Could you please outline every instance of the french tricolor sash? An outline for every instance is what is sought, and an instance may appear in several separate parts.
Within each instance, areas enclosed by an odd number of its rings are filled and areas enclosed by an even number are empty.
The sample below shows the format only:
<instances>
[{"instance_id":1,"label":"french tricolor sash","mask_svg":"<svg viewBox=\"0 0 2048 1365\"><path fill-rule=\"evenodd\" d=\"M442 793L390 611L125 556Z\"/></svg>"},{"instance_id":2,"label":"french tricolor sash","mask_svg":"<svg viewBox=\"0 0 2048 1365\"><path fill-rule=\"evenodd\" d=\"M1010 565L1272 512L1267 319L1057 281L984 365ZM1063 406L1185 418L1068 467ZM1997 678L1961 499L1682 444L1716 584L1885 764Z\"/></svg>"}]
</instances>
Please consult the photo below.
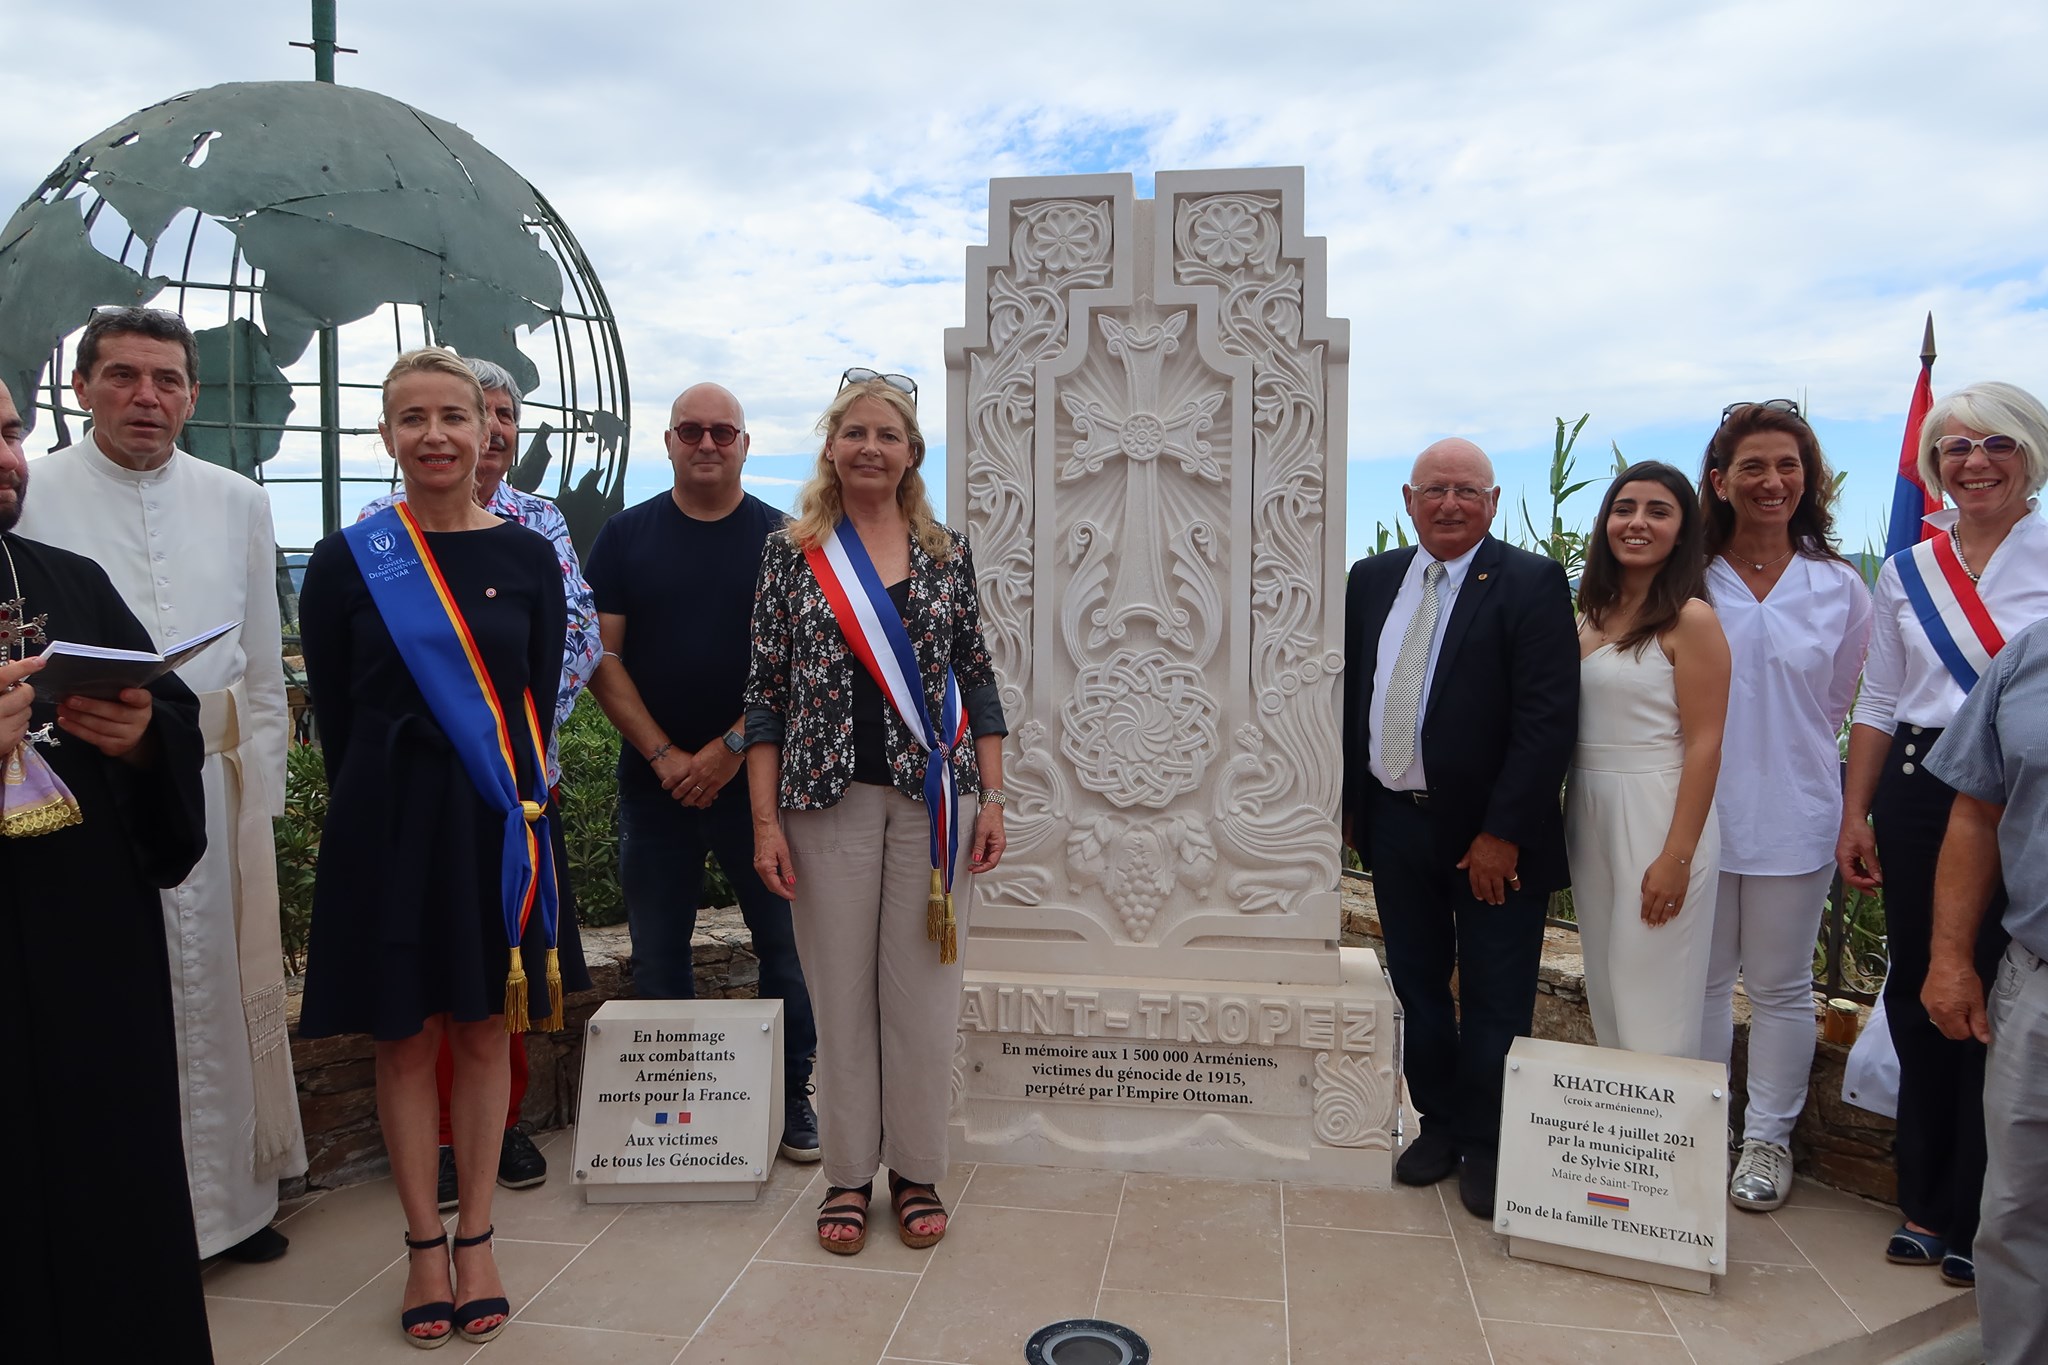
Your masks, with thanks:
<instances>
[{"instance_id":1,"label":"french tricolor sash","mask_svg":"<svg viewBox=\"0 0 2048 1365\"><path fill-rule=\"evenodd\" d=\"M853 655L869 673L927 755L923 792L930 822L931 888L928 904L927 936L941 944L941 963L949 964L957 960L957 930L952 891L956 860L959 793L951 756L967 736L968 722L953 670L947 670L939 722L935 728L919 682L920 674L910 637L855 529L844 518L822 540L806 549L805 556Z\"/></svg>"},{"instance_id":2,"label":"french tricolor sash","mask_svg":"<svg viewBox=\"0 0 2048 1365\"><path fill-rule=\"evenodd\" d=\"M543 734L530 691L524 695L523 745L529 745L535 791L529 800L520 795L513 735L467 623L411 510L402 501L342 531L386 628L477 792L504 820L501 866L502 914L510 953L504 1012L509 1033L525 1032L529 1028L528 986L520 948L536 909L547 946L546 974L551 1010L535 1027L561 1029L563 1002L557 950L557 884L547 820Z\"/></svg>"},{"instance_id":3,"label":"french tricolor sash","mask_svg":"<svg viewBox=\"0 0 2048 1365\"><path fill-rule=\"evenodd\" d=\"M1946 534L1922 541L1894 557L1903 589L1934 651L1963 690L1969 692L2006 642Z\"/></svg>"}]
</instances>

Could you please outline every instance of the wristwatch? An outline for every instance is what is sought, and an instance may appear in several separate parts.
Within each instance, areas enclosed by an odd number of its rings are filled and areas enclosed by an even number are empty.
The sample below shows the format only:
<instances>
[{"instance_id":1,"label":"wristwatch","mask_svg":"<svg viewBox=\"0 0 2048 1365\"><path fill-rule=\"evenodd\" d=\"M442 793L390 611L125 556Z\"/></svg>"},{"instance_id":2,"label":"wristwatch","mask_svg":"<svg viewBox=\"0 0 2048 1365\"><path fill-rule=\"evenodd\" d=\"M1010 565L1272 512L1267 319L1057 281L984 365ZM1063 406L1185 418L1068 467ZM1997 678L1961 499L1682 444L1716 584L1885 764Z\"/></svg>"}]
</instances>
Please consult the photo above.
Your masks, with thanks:
<instances>
[{"instance_id":1,"label":"wristwatch","mask_svg":"<svg viewBox=\"0 0 2048 1365\"><path fill-rule=\"evenodd\" d=\"M747 746L743 733L737 728L726 732L722 737L725 747L734 754L741 754L745 752Z\"/></svg>"},{"instance_id":2,"label":"wristwatch","mask_svg":"<svg viewBox=\"0 0 2048 1365\"><path fill-rule=\"evenodd\" d=\"M1007 807L1007 794L1000 788L983 788L979 794L981 804L999 807Z\"/></svg>"}]
</instances>

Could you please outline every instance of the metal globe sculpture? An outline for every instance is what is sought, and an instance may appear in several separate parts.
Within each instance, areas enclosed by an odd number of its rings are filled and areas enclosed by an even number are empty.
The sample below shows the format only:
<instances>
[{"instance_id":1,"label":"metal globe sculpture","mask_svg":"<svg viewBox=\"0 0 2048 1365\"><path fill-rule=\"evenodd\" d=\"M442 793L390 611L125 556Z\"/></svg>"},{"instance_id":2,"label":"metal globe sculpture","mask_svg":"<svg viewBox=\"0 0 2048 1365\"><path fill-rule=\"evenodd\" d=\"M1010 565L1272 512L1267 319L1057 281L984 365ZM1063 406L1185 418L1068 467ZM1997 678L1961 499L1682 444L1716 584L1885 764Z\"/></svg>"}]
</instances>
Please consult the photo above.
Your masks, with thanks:
<instances>
[{"instance_id":1,"label":"metal globe sculpture","mask_svg":"<svg viewBox=\"0 0 2048 1365\"><path fill-rule=\"evenodd\" d=\"M524 390L520 456L510 476L513 486L555 498L584 551L604 518L622 504L628 449L629 390L616 325L602 288L570 230L530 183L457 126L372 91L315 82L232 83L177 96L135 114L78 146L0 230L0 370L31 423L51 422L47 450L77 439L82 416L68 388L74 340L95 307L143 303L180 312L198 335L200 404L180 443L194 455L249 473L271 487L281 541L292 544L352 519L361 503L392 485L392 465L375 439L379 379L398 350L436 343L504 365Z\"/></svg>"}]
</instances>

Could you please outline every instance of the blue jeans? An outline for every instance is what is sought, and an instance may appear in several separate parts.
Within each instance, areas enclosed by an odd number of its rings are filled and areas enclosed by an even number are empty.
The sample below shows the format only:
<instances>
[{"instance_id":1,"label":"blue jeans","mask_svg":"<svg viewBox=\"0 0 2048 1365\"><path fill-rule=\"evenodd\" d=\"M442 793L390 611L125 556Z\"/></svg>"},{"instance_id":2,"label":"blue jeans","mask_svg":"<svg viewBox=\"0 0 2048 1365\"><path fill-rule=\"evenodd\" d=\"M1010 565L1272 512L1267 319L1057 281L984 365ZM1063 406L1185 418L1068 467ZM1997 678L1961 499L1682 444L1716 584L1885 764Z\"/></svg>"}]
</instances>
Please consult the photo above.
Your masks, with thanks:
<instances>
[{"instance_id":1,"label":"blue jeans","mask_svg":"<svg viewBox=\"0 0 2048 1365\"><path fill-rule=\"evenodd\" d=\"M797 952L789 903L769 890L754 871L752 825L743 783L707 811L686 807L670 797L620 799L621 879L633 947L634 992L643 999L689 999L695 996L691 942L703 883L707 851L714 855L733 886L759 962L759 996L783 1000L786 1082L793 1091L808 1081L817 1040L814 1019Z\"/></svg>"}]
</instances>

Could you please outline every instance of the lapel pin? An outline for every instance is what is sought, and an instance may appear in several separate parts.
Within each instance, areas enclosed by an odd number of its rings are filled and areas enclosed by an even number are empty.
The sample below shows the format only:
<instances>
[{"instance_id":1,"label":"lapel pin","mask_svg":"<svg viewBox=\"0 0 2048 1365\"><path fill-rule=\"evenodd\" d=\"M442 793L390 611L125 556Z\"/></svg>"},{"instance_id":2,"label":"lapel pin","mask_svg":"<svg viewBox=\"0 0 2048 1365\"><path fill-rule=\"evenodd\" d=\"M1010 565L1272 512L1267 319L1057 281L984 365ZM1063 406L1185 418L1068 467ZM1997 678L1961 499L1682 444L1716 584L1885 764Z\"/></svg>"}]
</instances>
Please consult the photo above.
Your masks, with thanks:
<instances>
[{"instance_id":1,"label":"lapel pin","mask_svg":"<svg viewBox=\"0 0 2048 1365\"><path fill-rule=\"evenodd\" d=\"M1476 575L1478 581L1484 581L1488 578L1488 574L1486 572L1482 572Z\"/></svg>"},{"instance_id":2,"label":"lapel pin","mask_svg":"<svg viewBox=\"0 0 2048 1365\"><path fill-rule=\"evenodd\" d=\"M497 589L494 587L487 587L484 595L488 598L495 598L497 595Z\"/></svg>"}]
</instances>

